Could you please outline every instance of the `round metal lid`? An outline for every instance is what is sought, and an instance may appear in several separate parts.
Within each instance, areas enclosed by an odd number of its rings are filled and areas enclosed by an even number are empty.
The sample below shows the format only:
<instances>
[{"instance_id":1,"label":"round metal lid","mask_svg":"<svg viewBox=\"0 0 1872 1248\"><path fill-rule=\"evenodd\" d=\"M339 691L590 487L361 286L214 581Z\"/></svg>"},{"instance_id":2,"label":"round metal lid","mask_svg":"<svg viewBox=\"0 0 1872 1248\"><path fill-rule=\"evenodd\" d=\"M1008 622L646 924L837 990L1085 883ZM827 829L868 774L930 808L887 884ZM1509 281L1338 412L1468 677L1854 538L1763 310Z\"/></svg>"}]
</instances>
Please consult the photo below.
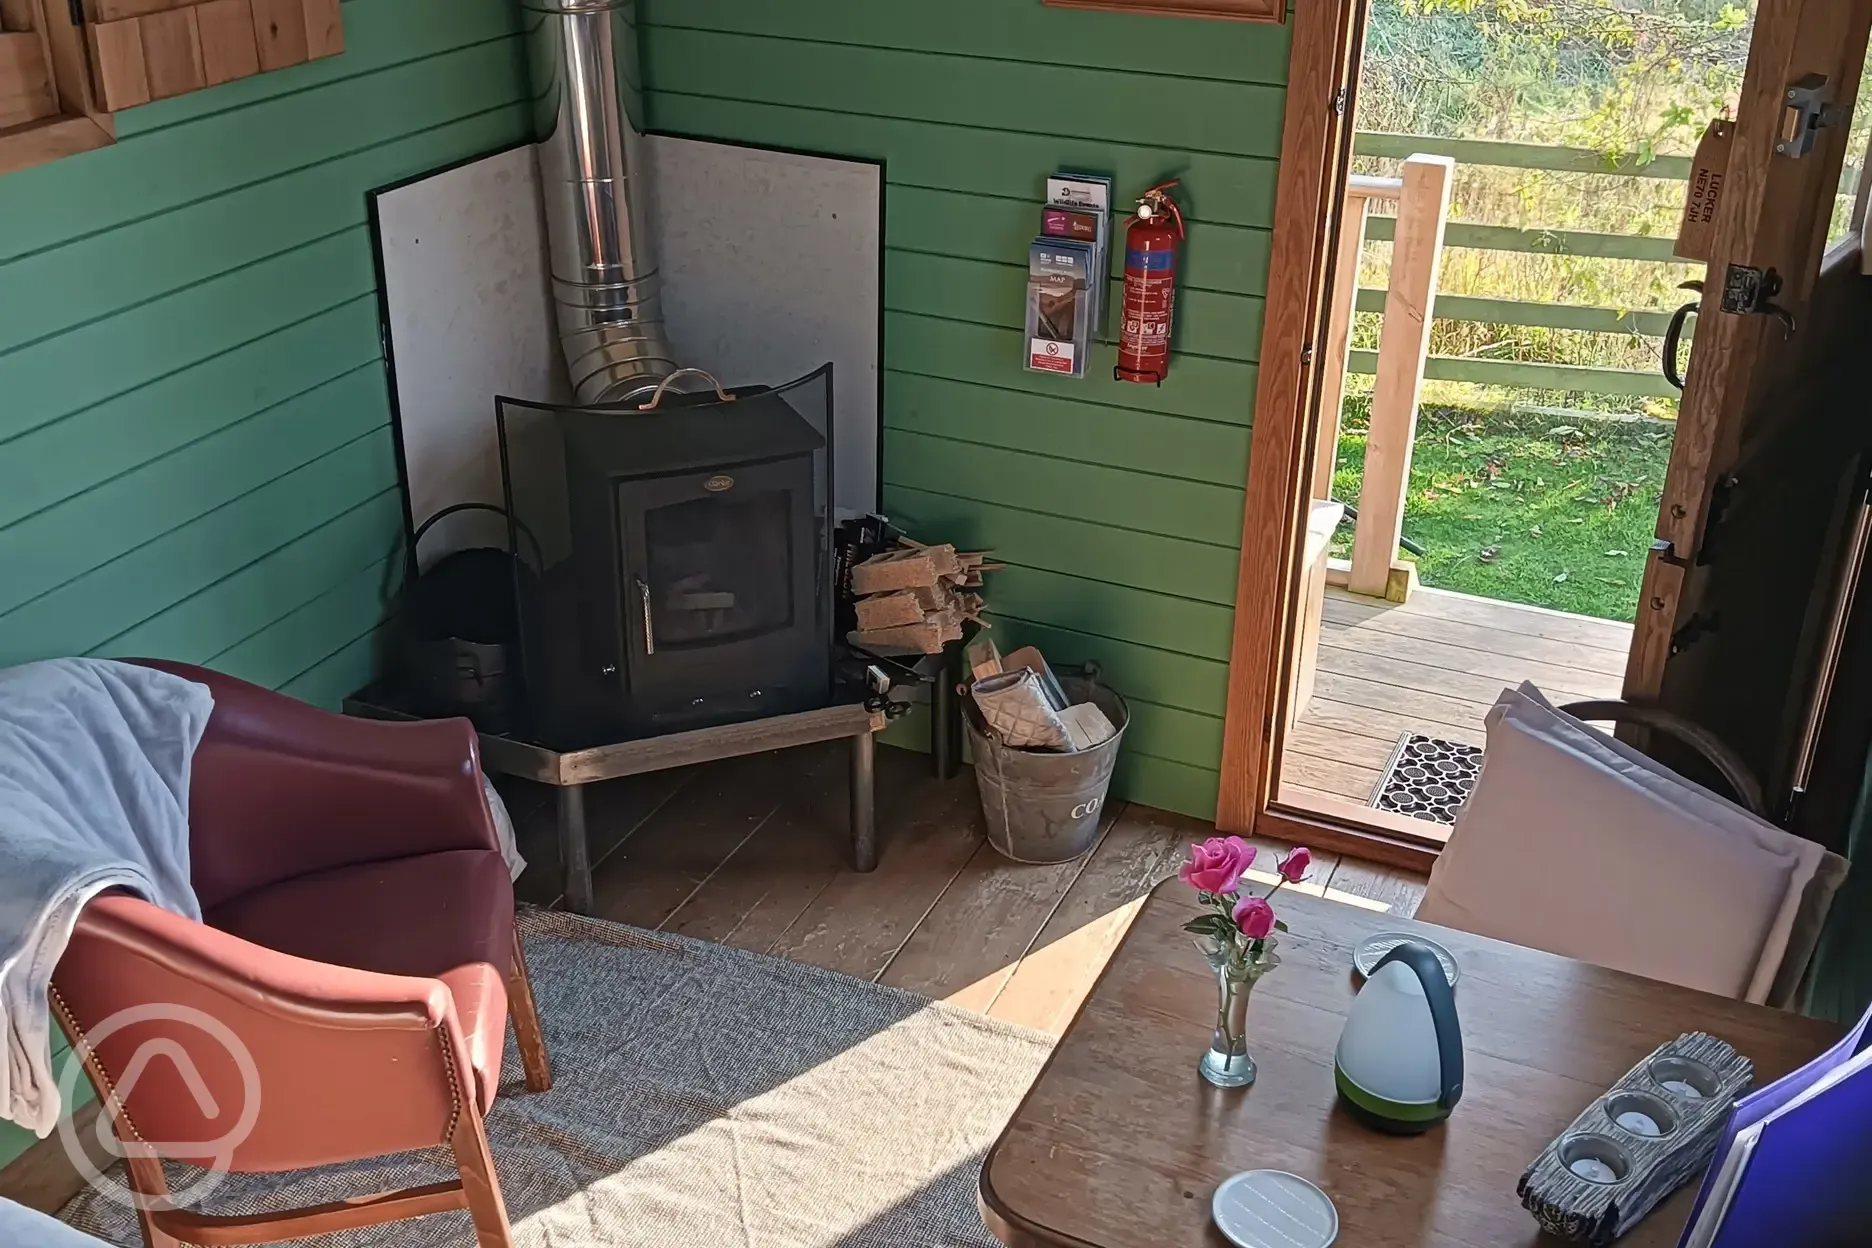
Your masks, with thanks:
<instances>
[{"instance_id":1,"label":"round metal lid","mask_svg":"<svg viewBox=\"0 0 1872 1248\"><path fill-rule=\"evenodd\" d=\"M1212 1202L1212 1214L1219 1229L1237 1248L1327 1248L1338 1238L1339 1218L1333 1202L1320 1188L1305 1179L1286 1172L1263 1169L1236 1174L1219 1185Z\"/></svg>"}]
</instances>

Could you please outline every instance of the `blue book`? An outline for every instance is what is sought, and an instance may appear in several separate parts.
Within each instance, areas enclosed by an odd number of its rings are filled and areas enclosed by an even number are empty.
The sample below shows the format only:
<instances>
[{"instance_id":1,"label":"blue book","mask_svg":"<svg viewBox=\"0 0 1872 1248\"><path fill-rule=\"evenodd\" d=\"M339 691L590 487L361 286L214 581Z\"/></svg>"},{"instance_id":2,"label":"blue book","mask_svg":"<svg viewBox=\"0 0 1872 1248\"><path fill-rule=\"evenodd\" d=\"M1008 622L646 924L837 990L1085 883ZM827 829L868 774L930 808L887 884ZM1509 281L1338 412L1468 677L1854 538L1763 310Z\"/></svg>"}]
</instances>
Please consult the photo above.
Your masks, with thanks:
<instances>
[{"instance_id":1,"label":"blue book","mask_svg":"<svg viewBox=\"0 0 1872 1248\"><path fill-rule=\"evenodd\" d=\"M1811 1063L1738 1101L1713 1158L1679 1248L1753 1248L1757 1245L1784 1245L1817 1248L1872 1242L1872 1123L1872 1017L1871 1010L1845 1038Z\"/></svg>"}]
</instances>

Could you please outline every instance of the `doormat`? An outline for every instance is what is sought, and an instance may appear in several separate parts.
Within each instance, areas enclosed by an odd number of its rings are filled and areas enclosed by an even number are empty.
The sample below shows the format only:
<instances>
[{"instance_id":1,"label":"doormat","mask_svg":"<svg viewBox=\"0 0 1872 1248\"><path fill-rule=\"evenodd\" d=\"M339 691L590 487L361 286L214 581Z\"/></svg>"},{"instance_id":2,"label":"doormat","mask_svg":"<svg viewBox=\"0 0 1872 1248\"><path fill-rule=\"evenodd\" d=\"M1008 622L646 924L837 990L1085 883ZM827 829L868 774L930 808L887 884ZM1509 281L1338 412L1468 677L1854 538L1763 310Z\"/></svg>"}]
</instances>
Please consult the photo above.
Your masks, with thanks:
<instances>
[{"instance_id":1,"label":"doormat","mask_svg":"<svg viewBox=\"0 0 1872 1248\"><path fill-rule=\"evenodd\" d=\"M778 958L557 912L522 910L519 921L556 1081L546 1094L527 1094L511 1037L487 1131L518 1248L901 1248L908 1245L1000 1248L976 1212L979 1165L1049 1053L1053 1038L913 994ZM446 1153L424 1152L295 1173L235 1175L211 1196L208 1212L251 1214L454 1178ZM462 1248L475 1242L466 1213L453 1212L297 1241L306 1248ZM65 1209L65 1220L124 1248L143 1245L134 1213L92 1191ZM172 1187L196 1172L175 1168Z\"/></svg>"},{"instance_id":2,"label":"doormat","mask_svg":"<svg viewBox=\"0 0 1872 1248\"><path fill-rule=\"evenodd\" d=\"M1372 808L1451 825L1472 791L1481 770L1482 748L1408 732L1399 738L1369 803Z\"/></svg>"}]
</instances>

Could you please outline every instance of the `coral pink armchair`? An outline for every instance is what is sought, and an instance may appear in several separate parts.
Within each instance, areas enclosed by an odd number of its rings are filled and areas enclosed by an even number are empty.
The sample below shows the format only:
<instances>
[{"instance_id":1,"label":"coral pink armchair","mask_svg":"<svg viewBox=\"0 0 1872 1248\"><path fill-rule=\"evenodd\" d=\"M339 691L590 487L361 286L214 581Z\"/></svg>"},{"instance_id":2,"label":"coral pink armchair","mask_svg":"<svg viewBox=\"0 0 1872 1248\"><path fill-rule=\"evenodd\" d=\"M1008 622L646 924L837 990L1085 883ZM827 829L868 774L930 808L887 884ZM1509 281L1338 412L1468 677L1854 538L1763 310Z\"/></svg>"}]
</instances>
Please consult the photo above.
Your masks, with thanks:
<instances>
[{"instance_id":1,"label":"coral pink armchair","mask_svg":"<svg viewBox=\"0 0 1872 1248\"><path fill-rule=\"evenodd\" d=\"M101 896L87 906L53 980L54 1007L122 1141L148 1247L268 1242L465 1207L471 1214L481 1248L509 1248L510 1230L482 1123L497 1088L506 1020L511 1010L530 1091L545 1091L552 1077L514 924L514 899L480 778L475 733L465 720L394 724L344 718L225 676L183 664L151 663L211 687L217 703L192 767L190 801L192 878L206 921L198 924L121 893ZM242 1218L218 1218L171 1207L160 1161L172 1159L239 1172L271 1172L349 1161L438 1144L452 1149L460 1180L334 1204Z\"/></svg>"}]
</instances>

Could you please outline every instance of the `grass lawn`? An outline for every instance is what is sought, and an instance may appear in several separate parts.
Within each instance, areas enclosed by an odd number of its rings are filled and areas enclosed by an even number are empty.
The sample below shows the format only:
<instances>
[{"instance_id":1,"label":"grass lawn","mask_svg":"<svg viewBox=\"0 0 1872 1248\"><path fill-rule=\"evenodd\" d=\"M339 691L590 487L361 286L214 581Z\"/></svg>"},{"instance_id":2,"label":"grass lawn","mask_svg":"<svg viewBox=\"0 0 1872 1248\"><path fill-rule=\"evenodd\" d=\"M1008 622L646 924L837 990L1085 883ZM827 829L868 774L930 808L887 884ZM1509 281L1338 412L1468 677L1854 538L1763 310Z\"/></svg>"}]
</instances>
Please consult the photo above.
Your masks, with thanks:
<instances>
[{"instance_id":1,"label":"grass lawn","mask_svg":"<svg viewBox=\"0 0 1872 1248\"><path fill-rule=\"evenodd\" d=\"M1420 413L1403 533L1426 549L1416 561L1424 585L1628 622L1635 617L1640 584L1671 448L1672 427L1652 421L1614 422L1505 411L1489 412L1426 406ZM1347 402L1333 496L1356 503L1365 452L1367 413L1363 397ZM1348 519L1335 538L1333 554L1343 559L1349 552L1353 527Z\"/></svg>"}]
</instances>

